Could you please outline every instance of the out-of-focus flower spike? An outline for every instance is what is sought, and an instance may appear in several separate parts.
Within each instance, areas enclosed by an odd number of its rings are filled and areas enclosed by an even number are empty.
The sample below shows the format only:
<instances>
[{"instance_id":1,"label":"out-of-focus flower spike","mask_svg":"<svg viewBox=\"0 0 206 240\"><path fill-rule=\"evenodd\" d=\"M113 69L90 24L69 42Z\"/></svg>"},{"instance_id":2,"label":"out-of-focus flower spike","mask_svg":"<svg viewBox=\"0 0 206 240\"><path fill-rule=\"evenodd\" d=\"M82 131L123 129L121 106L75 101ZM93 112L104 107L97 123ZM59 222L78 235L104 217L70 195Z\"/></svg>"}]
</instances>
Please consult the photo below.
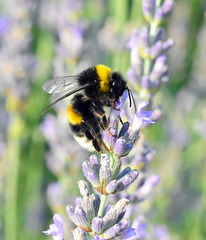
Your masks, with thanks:
<instances>
[{"instance_id":1,"label":"out-of-focus flower spike","mask_svg":"<svg viewBox=\"0 0 206 240\"><path fill-rule=\"evenodd\" d=\"M87 182L83 180L79 180L78 182L78 186L80 190L80 192L82 196L86 196L90 195L90 190L88 182Z\"/></svg>"},{"instance_id":2,"label":"out-of-focus flower spike","mask_svg":"<svg viewBox=\"0 0 206 240\"><path fill-rule=\"evenodd\" d=\"M92 226L91 226L93 233L100 234L102 233L104 226L104 222L102 218L103 217L95 217L92 222Z\"/></svg>"},{"instance_id":3,"label":"out-of-focus flower spike","mask_svg":"<svg viewBox=\"0 0 206 240\"><path fill-rule=\"evenodd\" d=\"M97 187L100 183L98 176L98 172L97 174L92 168L91 165L88 161L84 161L82 164L82 166L83 172L85 176L91 184L95 187Z\"/></svg>"},{"instance_id":4,"label":"out-of-focus flower spike","mask_svg":"<svg viewBox=\"0 0 206 240\"><path fill-rule=\"evenodd\" d=\"M78 228L74 229L72 231L74 238L74 240L88 240L87 235L87 233Z\"/></svg>"},{"instance_id":5,"label":"out-of-focus flower spike","mask_svg":"<svg viewBox=\"0 0 206 240\"><path fill-rule=\"evenodd\" d=\"M56 240L64 240L63 222L63 217L59 214L55 213L53 217L54 222L55 223L50 225L50 229L46 231L43 231L44 234L48 235L52 235L53 239Z\"/></svg>"}]
</instances>

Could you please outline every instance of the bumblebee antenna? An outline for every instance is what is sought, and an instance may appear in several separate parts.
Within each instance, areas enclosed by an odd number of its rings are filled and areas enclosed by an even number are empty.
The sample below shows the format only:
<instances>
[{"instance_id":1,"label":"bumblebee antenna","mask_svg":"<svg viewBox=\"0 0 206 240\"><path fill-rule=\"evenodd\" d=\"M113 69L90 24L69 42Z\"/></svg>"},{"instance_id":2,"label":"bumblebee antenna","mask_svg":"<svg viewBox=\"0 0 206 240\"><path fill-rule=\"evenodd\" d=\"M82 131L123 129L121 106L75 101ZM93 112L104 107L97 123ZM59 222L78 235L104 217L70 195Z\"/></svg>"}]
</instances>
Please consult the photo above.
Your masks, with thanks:
<instances>
[{"instance_id":1,"label":"bumblebee antenna","mask_svg":"<svg viewBox=\"0 0 206 240\"><path fill-rule=\"evenodd\" d=\"M131 97L130 89L127 89L129 98L129 107L131 107L132 106Z\"/></svg>"},{"instance_id":2,"label":"bumblebee antenna","mask_svg":"<svg viewBox=\"0 0 206 240\"><path fill-rule=\"evenodd\" d=\"M129 107L131 107L132 103L133 102L135 110L135 114L137 111L137 109L134 97L132 92L131 89L127 88L128 93L129 97L129 101L130 103Z\"/></svg>"},{"instance_id":3,"label":"bumblebee antenna","mask_svg":"<svg viewBox=\"0 0 206 240\"><path fill-rule=\"evenodd\" d=\"M86 84L83 86L73 90L73 91L67 93L61 97L59 98L48 106L41 114L42 115L46 113L44 112L46 112L54 105L60 101L79 91L80 91L90 86L91 88L91 82L90 84Z\"/></svg>"}]
</instances>

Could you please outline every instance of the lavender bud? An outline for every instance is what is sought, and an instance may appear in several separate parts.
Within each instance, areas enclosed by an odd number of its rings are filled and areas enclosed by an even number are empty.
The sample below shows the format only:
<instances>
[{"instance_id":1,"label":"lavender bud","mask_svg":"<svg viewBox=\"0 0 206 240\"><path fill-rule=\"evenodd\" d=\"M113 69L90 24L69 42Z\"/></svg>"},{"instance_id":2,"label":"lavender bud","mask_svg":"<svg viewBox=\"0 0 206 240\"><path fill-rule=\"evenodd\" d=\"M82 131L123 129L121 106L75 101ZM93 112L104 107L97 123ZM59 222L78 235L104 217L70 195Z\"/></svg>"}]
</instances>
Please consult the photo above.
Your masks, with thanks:
<instances>
[{"instance_id":1,"label":"lavender bud","mask_svg":"<svg viewBox=\"0 0 206 240\"><path fill-rule=\"evenodd\" d=\"M74 240L88 240L87 235L87 233L78 228L77 228L73 230L72 231L74 238Z\"/></svg>"},{"instance_id":2,"label":"lavender bud","mask_svg":"<svg viewBox=\"0 0 206 240\"><path fill-rule=\"evenodd\" d=\"M155 42L159 41L163 41L165 33L165 29L161 27L158 27L157 30L155 41Z\"/></svg>"},{"instance_id":3,"label":"lavender bud","mask_svg":"<svg viewBox=\"0 0 206 240\"><path fill-rule=\"evenodd\" d=\"M75 210L75 218L77 222L78 223L75 223L77 226L86 232L90 232L91 231L90 227L90 223L88 217L86 213L83 209L84 208L80 208L78 206Z\"/></svg>"},{"instance_id":4,"label":"lavender bud","mask_svg":"<svg viewBox=\"0 0 206 240\"><path fill-rule=\"evenodd\" d=\"M166 40L163 44L163 49L164 51L168 51L170 48L174 46L174 40L173 39L170 39Z\"/></svg>"},{"instance_id":5,"label":"lavender bud","mask_svg":"<svg viewBox=\"0 0 206 240\"><path fill-rule=\"evenodd\" d=\"M95 172L98 173L100 168L100 163L98 159L97 155L94 154L90 156L89 161L92 167L92 170L93 168Z\"/></svg>"},{"instance_id":6,"label":"lavender bud","mask_svg":"<svg viewBox=\"0 0 206 240\"><path fill-rule=\"evenodd\" d=\"M66 208L67 213L72 222L74 222L77 226L78 222L76 219L75 215L75 211L71 205L68 205Z\"/></svg>"},{"instance_id":7,"label":"lavender bud","mask_svg":"<svg viewBox=\"0 0 206 240\"><path fill-rule=\"evenodd\" d=\"M159 121L162 117L163 115L163 111L161 106L158 106L158 107L154 109L151 116L151 120L155 122Z\"/></svg>"},{"instance_id":8,"label":"lavender bud","mask_svg":"<svg viewBox=\"0 0 206 240\"><path fill-rule=\"evenodd\" d=\"M107 154L101 154L101 160L100 158L101 165L105 166L109 166L110 164L110 159Z\"/></svg>"},{"instance_id":9,"label":"lavender bud","mask_svg":"<svg viewBox=\"0 0 206 240\"><path fill-rule=\"evenodd\" d=\"M130 172L131 170L132 169L128 166L126 167L125 167L123 171L119 174L118 179L120 179Z\"/></svg>"},{"instance_id":10,"label":"lavender bud","mask_svg":"<svg viewBox=\"0 0 206 240\"><path fill-rule=\"evenodd\" d=\"M143 14L145 18L148 22L151 22L152 20L154 8L154 1L152 0L143 0L142 3L142 8Z\"/></svg>"},{"instance_id":11,"label":"lavender bud","mask_svg":"<svg viewBox=\"0 0 206 240\"><path fill-rule=\"evenodd\" d=\"M81 197L77 197L75 201L76 207L81 207L82 205L82 198Z\"/></svg>"},{"instance_id":12,"label":"lavender bud","mask_svg":"<svg viewBox=\"0 0 206 240\"><path fill-rule=\"evenodd\" d=\"M114 180L110 182L106 187L106 191L109 195L110 194L114 193L117 187L117 185L118 185L116 180Z\"/></svg>"},{"instance_id":13,"label":"lavender bud","mask_svg":"<svg viewBox=\"0 0 206 240\"><path fill-rule=\"evenodd\" d=\"M174 7L174 3L175 4L173 0L165 0L162 5L162 8L161 6L164 16L166 16L170 14Z\"/></svg>"},{"instance_id":14,"label":"lavender bud","mask_svg":"<svg viewBox=\"0 0 206 240\"><path fill-rule=\"evenodd\" d=\"M86 196L84 197L83 198L82 203L82 207L86 213L86 215L88 216L90 223L92 220L95 216L95 209L93 204L93 200L91 196Z\"/></svg>"},{"instance_id":15,"label":"lavender bud","mask_svg":"<svg viewBox=\"0 0 206 240\"><path fill-rule=\"evenodd\" d=\"M80 192L82 196L86 196L90 195L90 192L89 185L86 181L82 180L78 181L78 186L80 190Z\"/></svg>"},{"instance_id":16,"label":"lavender bud","mask_svg":"<svg viewBox=\"0 0 206 240\"><path fill-rule=\"evenodd\" d=\"M101 234L103 230L104 226L104 222L102 218L100 217L95 217L92 222L92 226L91 227L93 232L97 234Z\"/></svg>"},{"instance_id":17,"label":"lavender bud","mask_svg":"<svg viewBox=\"0 0 206 240\"><path fill-rule=\"evenodd\" d=\"M104 222L104 229L107 229L111 227L120 221L123 217L126 211L125 207L127 206L130 201L128 199L122 198L124 199L119 200L114 207L110 208L110 209L103 218Z\"/></svg>"},{"instance_id":18,"label":"lavender bud","mask_svg":"<svg viewBox=\"0 0 206 240\"><path fill-rule=\"evenodd\" d=\"M150 75L151 81L159 80L163 74L164 75L166 73L168 68L166 64L166 56L164 55L160 55L162 56L159 56L156 60L152 71Z\"/></svg>"},{"instance_id":19,"label":"lavender bud","mask_svg":"<svg viewBox=\"0 0 206 240\"><path fill-rule=\"evenodd\" d=\"M149 35L148 28L144 27L143 27L139 37L141 45L147 53L148 56L149 50L149 37L148 39Z\"/></svg>"},{"instance_id":20,"label":"lavender bud","mask_svg":"<svg viewBox=\"0 0 206 240\"><path fill-rule=\"evenodd\" d=\"M97 216L99 209L100 203L101 201L99 195L95 194L92 194L91 196L93 204L93 205L95 212L95 216Z\"/></svg>"},{"instance_id":21,"label":"lavender bud","mask_svg":"<svg viewBox=\"0 0 206 240\"><path fill-rule=\"evenodd\" d=\"M95 187L97 187L100 183L98 176L98 172L97 174L92 168L89 162L88 161L84 161L82 164L82 166L83 172L85 176L91 184Z\"/></svg>"},{"instance_id":22,"label":"lavender bud","mask_svg":"<svg viewBox=\"0 0 206 240\"><path fill-rule=\"evenodd\" d=\"M141 80L142 84L141 83L142 87L142 88L147 89L148 89L148 90L152 88L152 84L150 80L150 77L147 75L143 75Z\"/></svg>"},{"instance_id":23,"label":"lavender bud","mask_svg":"<svg viewBox=\"0 0 206 240\"><path fill-rule=\"evenodd\" d=\"M129 173L119 180L118 181L117 191L121 191L125 189L132 183L135 181L139 174L138 170L135 170L135 169L129 172Z\"/></svg>"},{"instance_id":24,"label":"lavender bud","mask_svg":"<svg viewBox=\"0 0 206 240\"><path fill-rule=\"evenodd\" d=\"M118 226L119 224L120 230L119 232L118 235L122 235L129 227L130 225L130 221L129 221L125 219L123 220L120 222L119 222Z\"/></svg>"},{"instance_id":25,"label":"lavender bud","mask_svg":"<svg viewBox=\"0 0 206 240\"><path fill-rule=\"evenodd\" d=\"M121 167L122 163L121 159L118 159L115 163L113 171L113 179L116 179L119 174Z\"/></svg>"},{"instance_id":26,"label":"lavender bud","mask_svg":"<svg viewBox=\"0 0 206 240\"><path fill-rule=\"evenodd\" d=\"M119 133L118 138L120 138L120 137L124 136L128 129L130 124L129 122L124 122L122 127Z\"/></svg>"},{"instance_id":27,"label":"lavender bud","mask_svg":"<svg viewBox=\"0 0 206 240\"><path fill-rule=\"evenodd\" d=\"M119 231L120 231L120 226L117 224L115 225L103 232L103 234L99 236L103 239L111 239L117 236Z\"/></svg>"},{"instance_id":28,"label":"lavender bud","mask_svg":"<svg viewBox=\"0 0 206 240\"><path fill-rule=\"evenodd\" d=\"M158 41L151 47L150 51L150 55L151 59L155 59L157 57L161 54L163 48L163 44L162 41Z\"/></svg>"},{"instance_id":29,"label":"lavender bud","mask_svg":"<svg viewBox=\"0 0 206 240\"><path fill-rule=\"evenodd\" d=\"M111 208L112 208L111 205L107 204L104 209L103 214L104 217Z\"/></svg>"},{"instance_id":30,"label":"lavender bud","mask_svg":"<svg viewBox=\"0 0 206 240\"><path fill-rule=\"evenodd\" d=\"M99 174L101 185L103 182L104 186L102 187L106 187L108 183L112 180L112 173L110 167L111 166L103 166L100 168L100 172Z\"/></svg>"},{"instance_id":31,"label":"lavender bud","mask_svg":"<svg viewBox=\"0 0 206 240\"><path fill-rule=\"evenodd\" d=\"M161 22L164 16L162 8L158 8L155 13L154 19L157 25L158 23L158 26Z\"/></svg>"},{"instance_id":32,"label":"lavender bud","mask_svg":"<svg viewBox=\"0 0 206 240\"><path fill-rule=\"evenodd\" d=\"M119 138L116 142L114 148L114 153L115 155L120 157L125 156L131 151L132 147L133 147L131 143L127 143L125 139L121 138Z\"/></svg>"},{"instance_id":33,"label":"lavender bud","mask_svg":"<svg viewBox=\"0 0 206 240\"><path fill-rule=\"evenodd\" d=\"M107 147L110 151L112 150L114 145L116 141L116 137L115 136L117 132L116 131L116 130L110 128L110 135L107 131L103 131L102 134L102 139L104 143L105 143Z\"/></svg>"}]
</instances>

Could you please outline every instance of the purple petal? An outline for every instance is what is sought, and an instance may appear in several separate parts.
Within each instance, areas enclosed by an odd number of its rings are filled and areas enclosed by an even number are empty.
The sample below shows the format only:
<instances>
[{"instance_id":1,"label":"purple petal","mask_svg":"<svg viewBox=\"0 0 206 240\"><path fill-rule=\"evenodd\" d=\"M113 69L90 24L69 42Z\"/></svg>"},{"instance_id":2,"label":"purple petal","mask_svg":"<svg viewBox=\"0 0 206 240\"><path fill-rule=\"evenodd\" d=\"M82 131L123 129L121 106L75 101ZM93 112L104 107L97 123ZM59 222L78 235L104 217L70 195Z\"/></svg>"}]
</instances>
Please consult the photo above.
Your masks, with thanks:
<instances>
[{"instance_id":1,"label":"purple petal","mask_svg":"<svg viewBox=\"0 0 206 240\"><path fill-rule=\"evenodd\" d=\"M133 240L137 239L136 229L132 228L128 228L130 229L127 229L122 239L123 240Z\"/></svg>"},{"instance_id":2,"label":"purple petal","mask_svg":"<svg viewBox=\"0 0 206 240\"><path fill-rule=\"evenodd\" d=\"M50 225L50 229L46 231L43 231L44 234L48 235L52 235L52 236L54 240L64 240L63 222L63 217L59 214L55 213L53 218L54 222L55 223Z\"/></svg>"},{"instance_id":3,"label":"purple petal","mask_svg":"<svg viewBox=\"0 0 206 240\"><path fill-rule=\"evenodd\" d=\"M138 110L140 110L144 108L148 105L149 105L149 102L145 101L140 101L138 105Z\"/></svg>"}]
</instances>

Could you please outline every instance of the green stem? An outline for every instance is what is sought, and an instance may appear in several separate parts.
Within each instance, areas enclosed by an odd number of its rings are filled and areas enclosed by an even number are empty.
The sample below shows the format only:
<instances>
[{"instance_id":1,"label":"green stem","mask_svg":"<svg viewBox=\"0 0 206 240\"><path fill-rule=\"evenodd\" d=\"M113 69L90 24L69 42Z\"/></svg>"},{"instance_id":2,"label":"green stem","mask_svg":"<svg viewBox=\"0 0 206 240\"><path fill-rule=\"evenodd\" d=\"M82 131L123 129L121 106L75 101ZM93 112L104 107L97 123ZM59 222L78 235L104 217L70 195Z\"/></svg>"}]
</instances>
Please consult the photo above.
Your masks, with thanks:
<instances>
[{"instance_id":1,"label":"green stem","mask_svg":"<svg viewBox=\"0 0 206 240\"><path fill-rule=\"evenodd\" d=\"M106 203L107 197L106 195L102 195L101 199L100 208L99 206L98 216L102 217L103 215L104 208Z\"/></svg>"}]
</instances>

